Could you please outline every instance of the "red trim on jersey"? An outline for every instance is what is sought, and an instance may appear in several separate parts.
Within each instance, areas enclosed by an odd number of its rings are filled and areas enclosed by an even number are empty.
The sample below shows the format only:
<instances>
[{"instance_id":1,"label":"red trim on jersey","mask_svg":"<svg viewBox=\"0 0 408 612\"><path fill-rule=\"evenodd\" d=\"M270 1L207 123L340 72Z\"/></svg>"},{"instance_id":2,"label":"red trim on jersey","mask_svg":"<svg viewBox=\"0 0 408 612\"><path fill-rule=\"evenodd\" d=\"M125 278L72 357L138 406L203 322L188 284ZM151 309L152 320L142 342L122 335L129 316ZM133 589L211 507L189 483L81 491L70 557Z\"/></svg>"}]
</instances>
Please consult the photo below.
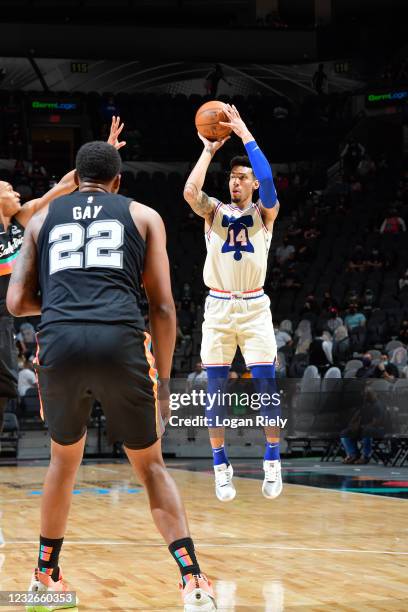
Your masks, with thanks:
<instances>
[{"instance_id":1,"label":"red trim on jersey","mask_svg":"<svg viewBox=\"0 0 408 612\"><path fill-rule=\"evenodd\" d=\"M264 288L262 287L256 289L247 291L235 291L221 290L213 288L210 288L210 291L216 291L222 293L226 293L230 294L237 293L241 293L246 294L255 292L260 291Z\"/></svg>"},{"instance_id":2,"label":"red trim on jersey","mask_svg":"<svg viewBox=\"0 0 408 612\"><path fill-rule=\"evenodd\" d=\"M220 363L202 364L204 367L219 366L230 366L231 364L231 362L227 363Z\"/></svg>"},{"instance_id":3,"label":"red trim on jersey","mask_svg":"<svg viewBox=\"0 0 408 612\"><path fill-rule=\"evenodd\" d=\"M259 365L272 365L276 362L275 361L273 362L252 362L247 364L248 366Z\"/></svg>"}]
</instances>

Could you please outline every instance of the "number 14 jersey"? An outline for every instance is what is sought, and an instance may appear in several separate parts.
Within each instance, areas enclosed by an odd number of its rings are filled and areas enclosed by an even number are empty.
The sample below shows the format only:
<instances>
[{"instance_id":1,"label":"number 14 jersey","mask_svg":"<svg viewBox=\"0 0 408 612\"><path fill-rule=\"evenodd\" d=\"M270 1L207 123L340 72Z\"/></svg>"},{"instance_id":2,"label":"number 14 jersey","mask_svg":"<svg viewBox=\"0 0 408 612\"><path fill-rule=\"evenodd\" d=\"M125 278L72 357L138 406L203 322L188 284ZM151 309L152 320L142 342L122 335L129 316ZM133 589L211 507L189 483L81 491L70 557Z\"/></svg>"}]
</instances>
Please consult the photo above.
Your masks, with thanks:
<instances>
[{"instance_id":1,"label":"number 14 jersey","mask_svg":"<svg viewBox=\"0 0 408 612\"><path fill-rule=\"evenodd\" d=\"M207 254L204 269L204 282L209 288L227 291L249 291L263 287L266 275L268 254L271 242L272 233L268 231L263 222L259 205L252 202L246 209L242 210L231 204L218 203L215 210L212 226L205 235Z\"/></svg>"},{"instance_id":2,"label":"number 14 jersey","mask_svg":"<svg viewBox=\"0 0 408 612\"><path fill-rule=\"evenodd\" d=\"M42 319L40 329L50 324L84 322L130 324L144 330L144 322L140 309L140 290L145 250L145 244L136 227L129 210L132 200L116 194L97 192L76 192L57 199L51 203L38 237L39 276L42 299Z\"/></svg>"}]
</instances>

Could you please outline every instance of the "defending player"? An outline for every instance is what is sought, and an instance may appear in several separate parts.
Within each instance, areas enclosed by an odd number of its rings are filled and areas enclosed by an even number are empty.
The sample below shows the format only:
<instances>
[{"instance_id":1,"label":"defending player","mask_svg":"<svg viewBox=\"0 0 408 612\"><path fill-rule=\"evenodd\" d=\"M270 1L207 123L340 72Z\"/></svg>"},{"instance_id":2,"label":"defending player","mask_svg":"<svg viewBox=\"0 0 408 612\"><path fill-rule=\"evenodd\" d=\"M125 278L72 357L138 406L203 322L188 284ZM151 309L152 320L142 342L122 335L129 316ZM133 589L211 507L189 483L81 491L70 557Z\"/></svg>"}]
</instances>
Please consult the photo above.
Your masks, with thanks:
<instances>
[{"instance_id":1,"label":"defending player","mask_svg":"<svg viewBox=\"0 0 408 612\"><path fill-rule=\"evenodd\" d=\"M272 389L277 351L268 296L264 294L263 288L273 227L279 208L270 165L234 106L226 105L226 112L230 122L220 124L229 126L242 140L248 155L232 159L229 183L231 203L225 204L205 194L202 190L207 170L215 153L227 140L212 142L199 135L204 144L204 149L185 186L184 197L194 211L205 219L205 235L207 254L204 269L204 281L210 292L206 300L201 351L201 357L208 374L208 392L216 394L222 389L237 348L240 347L258 390ZM225 432L223 427L216 427L213 420L209 432L213 452L216 496L222 501L232 500L236 493L232 480L233 470L225 450ZM264 477L262 492L269 499L277 497L282 489L278 428L266 428L266 449L263 463ZM259 188L259 198L257 203L252 202L253 194ZM218 413L223 413L223 407L218 405Z\"/></svg>"},{"instance_id":2,"label":"defending player","mask_svg":"<svg viewBox=\"0 0 408 612\"><path fill-rule=\"evenodd\" d=\"M45 480L42 502L40 548L38 563L30 589L42 591L60 591L66 589L59 567L59 555L64 537L76 474L82 459L86 435L86 426L95 398L101 402L111 438L124 441L125 450L140 482L146 486L153 518L181 572L182 595L186 612L216 610L211 584L200 572L181 499L162 459L161 442L164 426L157 397L161 390L160 382L169 379L175 340L175 310L171 289L164 225L159 215L152 209L119 195L121 158L113 146L100 142L85 144L78 152L76 166L79 182L79 192L52 202L48 209L34 216L27 227L23 249L13 272L7 296L8 309L16 316L43 314L38 335L39 350L37 367L42 404L51 437L51 461ZM149 302L150 323L157 370L150 349L150 337L144 330L144 321L139 306L142 278ZM42 299L37 295L40 287Z\"/></svg>"},{"instance_id":3,"label":"defending player","mask_svg":"<svg viewBox=\"0 0 408 612\"><path fill-rule=\"evenodd\" d=\"M70 193L77 188L74 178L74 170L67 174L51 189L41 197L30 201L21 206L20 201L20 196L8 182L0 182L0 436L2 431L4 411L9 398L17 397L17 354L14 339L14 327L13 320L6 308L6 297L10 276L18 254L22 246L25 228L32 216L46 206L57 197ZM125 141L119 142L118 138L124 126L120 122L120 117L113 117L108 142L119 149L125 145Z\"/></svg>"}]
</instances>

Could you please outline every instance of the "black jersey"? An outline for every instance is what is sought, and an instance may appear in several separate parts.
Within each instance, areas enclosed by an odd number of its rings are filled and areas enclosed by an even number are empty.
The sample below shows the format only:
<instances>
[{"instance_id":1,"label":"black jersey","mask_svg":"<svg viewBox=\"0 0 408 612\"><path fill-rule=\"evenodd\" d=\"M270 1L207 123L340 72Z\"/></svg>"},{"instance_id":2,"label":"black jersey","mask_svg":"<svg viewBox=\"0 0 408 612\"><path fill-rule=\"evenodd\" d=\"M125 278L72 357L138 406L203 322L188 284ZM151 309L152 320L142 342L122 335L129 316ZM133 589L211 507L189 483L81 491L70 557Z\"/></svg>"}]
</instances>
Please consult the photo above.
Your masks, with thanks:
<instances>
[{"instance_id":1,"label":"black jersey","mask_svg":"<svg viewBox=\"0 0 408 612\"><path fill-rule=\"evenodd\" d=\"M37 247L39 256L40 284L42 296L42 317L40 329L52 323L66 323L85 322L110 324L115 323L130 324L144 330L144 321L139 307L141 278L144 262L145 244L136 227L129 210L131 199L116 194L97 192L76 192L52 202L39 234Z\"/></svg>"},{"instance_id":2,"label":"black jersey","mask_svg":"<svg viewBox=\"0 0 408 612\"><path fill-rule=\"evenodd\" d=\"M13 265L23 243L24 227L20 225L16 219L12 218L11 219L6 231L3 225L0 224L0 317L5 316L9 314L6 308L6 296Z\"/></svg>"}]
</instances>

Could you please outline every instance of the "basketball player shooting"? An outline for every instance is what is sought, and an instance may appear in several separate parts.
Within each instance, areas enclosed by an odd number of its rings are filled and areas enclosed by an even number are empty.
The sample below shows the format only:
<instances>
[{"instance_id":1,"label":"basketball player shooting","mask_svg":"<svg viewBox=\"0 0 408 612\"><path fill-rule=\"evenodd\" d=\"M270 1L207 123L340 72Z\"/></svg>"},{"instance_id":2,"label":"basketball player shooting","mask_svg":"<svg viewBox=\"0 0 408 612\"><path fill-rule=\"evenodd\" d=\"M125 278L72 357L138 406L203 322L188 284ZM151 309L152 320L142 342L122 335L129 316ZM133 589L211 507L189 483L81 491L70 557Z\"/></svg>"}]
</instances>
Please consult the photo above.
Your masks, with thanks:
<instances>
[{"instance_id":1,"label":"basketball player shooting","mask_svg":"<svg viewBox=\"0 0 408 612\"><path fill-rule=\"evenodd\" d=\"M257 391L273 392L277 351L269 299L263 289L274 222L278 214L279 206L270 165L234 106L225 105L224 111L229 121L218 123L231 129L243 142L248 156L233 157L230 164L229 189L232 202L225 204L201 191L207 171L216 152L223 146L227 139L211 142L198 133L205 147L184 188L184 196L194 212L204 218L207 253L204 269L204 281L210 292L206 300L202 335L201 358L208 374L208 394L217 397L224 387L238 345L252 374ZM216 497L222 502L234 499L236 492L233 482L233 470L225 449L225 428L216 426L220 420L215 417L225 414L225 407L216 403L207 414L210 420L209 434L213 453ZM266 447L263 463L264 475L262 491L265 498L274 499L281 493L282 487L278 428L265 427ZM259 202L253 202L253 193L259 189Z\"/></svg>"},{"instance_id":2,"label":"basketball player shooting","mask_svg":"<svg viewBox=\"0 0 408 612\"><path fill-rule=\"evenodd\" d=\"M162 458L161 439L164 428L158 397L166 402L166 382L169 378L176 334L174 301L172 296L164 224L156 211L119 194L121 159L115 147L103 142L90 142L80 148L76 161L79 192L53 201L48 207L33 217L27 227L24 244L11 278L7 296L7 307L14 316L42 315L38 336L37 370L40 396L51 439L51 459L45 480L42 499L40 544L37 564L29 590L41 594L65 593L68 589L59 566L59 556L64 538L76 475L82 459L86 437L86 428L94 400L101 402L111 440L123 440L126 453L138 479L146 488L154 521L181 573L180 588L185 612L216 610L211 584L200 571L181 498ZM142 278L149 303L149 316L155 360L150 352L151 339L144 329L144 321L140 308L140 286ZM76 606L67 602L61 605L30 608L30 612L40 612Z\"/></svg>"}]
</instances>

